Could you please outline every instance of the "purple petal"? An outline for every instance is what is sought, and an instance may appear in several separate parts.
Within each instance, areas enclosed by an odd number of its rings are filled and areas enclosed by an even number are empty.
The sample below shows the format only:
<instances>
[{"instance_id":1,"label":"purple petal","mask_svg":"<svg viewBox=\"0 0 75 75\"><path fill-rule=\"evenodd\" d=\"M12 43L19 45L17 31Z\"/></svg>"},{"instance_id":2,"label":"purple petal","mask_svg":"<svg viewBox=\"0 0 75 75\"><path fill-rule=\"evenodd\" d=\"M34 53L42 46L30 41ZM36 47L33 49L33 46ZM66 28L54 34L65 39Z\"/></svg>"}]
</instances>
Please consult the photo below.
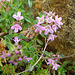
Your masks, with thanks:
<instances>
[{"instance_id":1,"label":"purple petal","mask_svg":"<svg viewBox=\"0 0 75 75\"><path fill-rule=\"evenodd\" d=\"M14 18L16 19L16 14L14 14L13 17Z\"/></svg>"},{"instance_id":2,"label":"purple petal","mask_svg":"<svg viewBox=\"0 0 75 75\"><path fill-rule=\"evenodd\" d=\"M17 16L20 16L21 14L21 12L19 10L17 13Z\"/></svg>"},{"instance_id":3,"label":"purple petal","mask_svg":"<svg viewBox=\"0 0 75 75\"><path fill-rule=\"evenodd\" d=\"M11 53L7 53L7 57L10 57L11 55Z\"/></svg>"},{"instance_id":4,"label":"purple petal","mask_svg":"<svg viewBox=\"0 0 75 75\"><path fill-rule=\"evenodd\" d=\"M19 54L19 51L15 51L15 54Z\"/></svg>"},{"instance_id":5,"label":"purple petal","mask_svg":"<svg viewBox=\"0 0 75 75\"><path fill-rule=\"evenodd\" d=\"M20 17L19 21L20 20L24 19L23 15L22 17L21 15Z\"/></svg>"},{"instance_id":6,"label":"purple petal","mask_svg":"<svg viewBox=\"0 0 75 75\"><path fill-rule=\"evenodd\" d=\"M21 61L23 59L20 57L19 56L18 61Z\"/></svg>"},{"instance_id":7,"label":"purple petal","mask_svg":"<svg viewBox=\"0 0 75 75\"><path fill-rule=\"evenodd\" d=\"M10 28L13 30L16 28L13 26Z\"/></svg>"},{"instance_id":8,"label":"purple petal","mask_svg":"<svg viewBox=\"0 0 75 75\"><path fill-rule=\"evenodd\" d=\"M16 65L19 63L15 62L12 64Z\"/></svg>"},{"instance_id":9,"label":"purple petal","mask_svg":"<svg viewBox=\"0 0 75 75\"><path fill-rule=\"evenodd\" d=\"M25 56L24 55L23 60L26 60L27 56Z\"/></svg>"},{"instance_id":10,"label":"purple petal","mask_svg":"<svg viewBox=\"0 0 75 75\"><path fill-rule=\"evenodd\" d=\"M29 63L29 60L32 60L32 58L26 58Z\"/></svg>"},{"instance_id":11,"label":"purple petal","mask_svg":"<svg viewBox=\"0 0 75 75\"><path fill-rule=\"evenodd\" d=\"M18 28L15 28L14 32L17 33L18 32Z\"/></svg>"}]
</instances>

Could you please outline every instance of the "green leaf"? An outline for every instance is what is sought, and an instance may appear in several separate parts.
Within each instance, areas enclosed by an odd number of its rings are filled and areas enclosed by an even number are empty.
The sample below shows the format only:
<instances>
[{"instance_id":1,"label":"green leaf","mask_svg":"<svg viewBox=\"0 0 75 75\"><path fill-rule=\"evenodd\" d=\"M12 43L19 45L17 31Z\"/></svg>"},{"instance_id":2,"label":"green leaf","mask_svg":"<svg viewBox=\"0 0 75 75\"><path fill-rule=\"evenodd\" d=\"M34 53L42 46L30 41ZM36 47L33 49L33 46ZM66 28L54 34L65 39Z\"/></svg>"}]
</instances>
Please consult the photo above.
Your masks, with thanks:
<instances>
[{"instance_id":1,"label":"green leaf","mask_svg":"<svg viewBox=\"0 0 75 75\"><path fill-rule=\"evenodd\" d=\"M37 39L37 42L41 45L43 45L43 42L41 40Z\"/></svg>"},{"instance_id":2,"label":"green leaf","mask_svg":"<svg viewBox=\"0 0 75 75\"><path fill-rule=\"evenodd\" d=\"M27 39L21 32L18 36L19 39Z\"/></svg>"},{"instance_id":3,"label":"green leaf","mask_svg":"<svg viewBox=\"0 0 75 75\"><path fill-rule=\"evenodd\" d=\"M67 69L67 70L71 70L73 67L72 66L68 66Z\"/></svg>"},{"instance_id":4,"label":"green leaf","mask_svg":"<svg viewBox=\"0 0 75 75\"><path fill-rule=\"evenodd\" d=\"M9 38L5 36L5 38L6 44L7 42L11 43L10 39Z\"/></svg>"},{"instance_id":5,"label":"green leaf","mask_svg":"<svg viewBox=\"0 0 75 75\"><path fill-rule=\"evenodd\" d=\"M1 62L1 56L0 58L0 66L2 67L3 66Z\"/></svg>"},{"instance_id":6,"label":"green leaf","mask_svg":"<svg viewBox=\"0 0 75 75\"><path fill-rule=\"evenodd\" d=\"M26 45L26 42L22 40L20 40L20 43Z\"/></svg>"},{"instance_id":7,"label":"green leaf","mask_svg":"<svg viewBox=\"0 0 75 75\"><path fill-rule=\"evenodd\" d=\"M33 67L34 68L30 68L29 71L31 71L35 68Z\"/></svg>"},{"instance_id":8,"label":"green leaf","mask_svg":"<svg viewBox=\"0 0 75 75\"><path fill-rule=\"evenodd\" d=\"M43 53L48 56L50 55L50 53L46 51Z\"/></svg>"},{"instance_id":9,"label":"green leaf","mask_svg":"<svg viewBox=\"0 0 75 75\"><path fill-rule=\"evenodd\" d=\"M43 32L42 34L41 32L41 35L44 39L46 37Z\"/></svg>"},{"instance_id":10,"label":"green leaf","mask_svg":"<svg viewBox=\"0 0 75 75\"><path fill-rule=\"evenodd\" d=\"M26 16L25 15L25 20L30 23L31 23L30 19Z\"/></svg>"},{"instance_id":11,"label":"green leaf","mask_svg":"<svg viewBox=\"0 0 75 75\"><path fill-rule=\"evenodd\" d=\"M75 61L73 61L73 65L75 65Z\"/></svg>"},{"instance_id":12,"label":"green leaf","mask_svg":"<svg viewBox=\"0 0 75 75\"><path fill-rule=\"evenodd\" d=\"M9 30L9 35L12 34L12 29Z\"/></svg>"},{"instance_id":13,"label":"green leaf","mask_svg":"<svg viewBox=\"0 0 75 75\"><path fill-rule=\"evenodd\" d=\"M16 50L15 49L14 45L12 45L12 44L7 42L6 44L8 48L12 51Z\"/></svg>"},{"instance_id":14,"label":"green leaf","mask_svg":"<svg viewBox=\"0 0 75 75\"><path fill-rule=\"evenodd\" d=\"M32 1L30 0L28 0L28 4L31 9L32 6Z\"/></svg>"},{"instance_id":15,"label":"green leaf","mask_svg":"<svg viewBox=\"0 0 75 75\"><path fill-rule=\"evenodd\" d=\"M61 67L65 67L69 62L67 61L65 61Z\"/></svg>"}]
</instances>

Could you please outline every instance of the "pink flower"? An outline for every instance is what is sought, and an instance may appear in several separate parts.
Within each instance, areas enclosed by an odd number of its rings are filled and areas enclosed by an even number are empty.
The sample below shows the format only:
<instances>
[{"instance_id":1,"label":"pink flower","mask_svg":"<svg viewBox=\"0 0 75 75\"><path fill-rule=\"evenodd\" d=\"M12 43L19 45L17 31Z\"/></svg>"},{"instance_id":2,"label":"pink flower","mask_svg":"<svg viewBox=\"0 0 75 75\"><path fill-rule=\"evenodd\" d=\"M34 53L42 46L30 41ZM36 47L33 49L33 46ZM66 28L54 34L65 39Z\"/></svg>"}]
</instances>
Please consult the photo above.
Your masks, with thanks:
<instances>
[{"instance_id":1,"label":"pink flower","mask_svg":"<svg viewBox=\"0 0 75 75\"><path fill-rule=\"evenodd\" d=\"M53 31L54 29L55 33L58 28L56 25L52 25Z\"/></svg>"},{"instance_id":2,"label":"pink flower","mask_svg":"<svg viewBox=\"0 0 75 75\"><path fill-rule=\"evenodd\" d=\"M6 0L1 0L4 1Z\"/></svg>"},{"instance_id":3,"label":"pink flower","mask_svg":"<svg viewBox=\"0 0 75 75\"><path fill-rule=\"evenodd\" d=\"M53 60L57 61L57 57L56 59Z\"/></svg>"},{"instance_id":4,"label":"pink flower","mask_svg":"<svg viewBox=\"0 0 75 75\"><path fill-rule=\"evenodd\" d=\"M9 63L13 63L13 60L10 60Z\"/></svg>"},{"instance_id":5,"label":"pink flower","mask_svg":"<svg viewBox=\"0 0 75 75\"><path fill-rule=\"evenodd\" d=\"M13 15L13 19L14 18L18 21L24 19L24 18L25 17L21 16L21 12L18 11L16 16L16 14Z\"/></svg>"},{"instance_id":6,"label":"pink flower","mask_svg":"<svg viewBox=\"0 0 75 75\"><path fill-rule=\"evenodd\" d=\"M18 45L18 49L21 49L22 45Z\"/></svg>"},{"instance_id":7,"label":"pink flower","mask_svg":"<svg viewBox=\"0 0 75 75\"><path fill-rule=\"evenodd\" d=\"M10 0L5 0L7 1L9 2ZM4 0L2 0L2 1L6 1Z\"/></svg>"},{"instance_id":8,"label":"pink flower","mask_svg":"<svg viewBox=\"0 0 75 75\"><path fill-rule=\"evenodd\" d=\"M18 37L14 37L13 41L16 43L17 43L22 39L18 39Z\"/></svg>"},{"instance_id":9,"label":"pink flower","mask_svg":"<svg viewBox=\"0 0 75 75\"><path fill-rule=\"evenodd\" d=\"M18 61L21 61L23 59L20 57L19 56Z\"/></svg>"},{"instance_id":10,"label":"pink flower","mask_svg":"<svg viewBox=\"0 0 75 75\"><path fill-rule=\"evenodd\" d=\"M16 65L19 63L15 62L12 64Z\"/></svg>"},{"instance_id":11,"label":"pink flower","mask_svg":"<svg viewBox=\"0 0 75 75\"><path fill-rule=\"evenodd\" d=\"M33 59L31 58L27 58L26 59L28 62Z\"/></svg>"},{"instance_id":12,"label":"pink flower","mask_svg":"<svg viewBox=\"0 0 75 75\"><path fill-rule=\"evenodd\" d=\"M45 14L49 16L55 16L55 13L52 13L50 10L48 14L45 10L44 13Z\"/></svg>"},{"instance_id":13,"label":"pink flower","mask_svg":"<svg viewBox=\"0 0 75 75\"><path fill-rule=\"evenodd\" d=\"M48 59L49 62L46 64L49 64L54 65L55 61L51 59Z\"/></svg>"},{"instance_id":14,"label":"pink flower","mask_svg":"<svg viewBox=\"0 0 75 75\"><path fill-rule=\"evenodd\" d=\"M15 54L19 54L19 51L15 51Z\"/></svg>"},{"instance_id":15,"label":"pink flower","mask_svg":"<svg viewBox=\"0 0 75 75\"><path fill-rule=\"evenodd\" d=\"M52 55L54 57L57 55Z\"/></svg>"},{"instance_id":16,"label":"pink flower","mask_svg":"<svg viewBox=\"0 0 75 75\"><path fill-rule=\"evenodd\" d=\"M50 41L48 40L54 41L54 38L58 37L56 35L50 34L47 40Z\"/></svg>"},{"instance_id":17,"label":"pink flower","mask_svg":"<svg viewBox=\"0 0 75 75\"><path fill-rule=\"evenodd\" d=\"M25 56L24 55L23 60L26 60L27 56Z\"/></svg>"},{"instance_id":18,"label":"pink flower","mask_svg":"<svg viewBox=\"0 0 75 75\"><path fill-rule=\"evenodd\" d=\"M11 53L7 53L7 57L10 57L11 55Z\"/></svg>"},{"instance_id":19,"label":"pink flower","mask_svg":"<svg viewBox=\"0 0 75 75\"><path fill-rule=\"evenodd\" d=\"M6 0L9 2L11 0Z\"/></svg>"},{"instance_id":20,"label":"pink flower","mask_svg":"<svg viewBox=\"0 0 75 75\"><path fill-rule=\"evenodd\" d=\"M54 19L52 19L52 16L47 18L47 15L46 18L47 23L55 22L54 21Z\"/></svg>"},{"instance_id":21,"label":"pink flower","mask_svg":"<svg viewBox=\"0 0 75 75\"><path fill-rule=\"evenodd\" d=\"M39 20L38 24L44 23L44 15L40 18L41 17L35 17Z\"/></svg>"},{"instance_id":22,"label":"pink flower","mask_svg":"<svg viewBox=\"0 0 75 75\"><path fill-rule=\"evenodd\" d=\"M61 66L55 63L53 66L53 69L57 70L58 66L59 67Z\"/></svg>"},{"instance_id":23,"label":"pink flower","mask_svg":"<svg viewBox=\"0 0 75 75\"><path fill-rule=\"evenodd\" d=\"M49 33L53 33L53 31L50 25L46 25L48 26L45 26L45 33L43 34L47 35Z\"/></svg>"},{"instance_id":24,"label":"pink flower","mask_svg":"<svg viewBox=\"0 0 75 75\"><path fill-rule=\"evenodd\" d=\"M6 53L4 52L1 53L4 54L0 56L2 58L0 59L6 58Z\"/></svg>"},{"instance_id":25,"label":"pink flower","mask_svg":"<svg viewBox=\"0 0 75 75\"><path fill-rule=\"evenodd\" d=\"M57 55L59 59L59 57L61 56Z\"/></svg>"},{"instance_id":26,"label":"pink flower","mask_svg":"<svg viewBox=\"0 0 75 75\"><path fill-rule=\"evenodd\" d=\"M0 56L1 58L2 59L7 57L5 55L2 55Z\"/></svg>"},{"instance_id":27,"label":"pink flower","mask_svg":"<svg viewBox=\"0 0 75 75\"><path fill-rule=\"evenodd\" d=\"M20 51L20 54L22 54L22 51Z\"/></svg>"},{"instance_id":28,"label":"pink flower","mask_svg":"<svg viewBox=\"0 0 75 75\"><path fill-rule=\"evenodd\" d=\"M60 16L59 19L57 14L55 17L55 22L54 20L55 24L56 25L60 28L62 27L59 25L63 25L62 21L61 23L62 18Z\"/></svg>"},{"instance_id":29,"label":"pink flower","mask_svg":"<svg viewBox=\"0 0 75 75\"><path fill-rule=\"evenodd\" d=\"M19 26L19 24L16 24L12 26L11 29L14 30L15 34L16 33L18 32L19 29L21 32L22 28L23 27Z\"/></svg>"},{"instance_id":30,"label":"pink flower","mask_svg":"<svg viewBox=\"0 0 75 75\"><path fill-rule=\"evenodd\" d=\"M42 26L35 24L35 27L37 27L35 30L35 32L39 32L40 35L42 31L44 31L45 28Z\"/></svg>"}]
</instances>

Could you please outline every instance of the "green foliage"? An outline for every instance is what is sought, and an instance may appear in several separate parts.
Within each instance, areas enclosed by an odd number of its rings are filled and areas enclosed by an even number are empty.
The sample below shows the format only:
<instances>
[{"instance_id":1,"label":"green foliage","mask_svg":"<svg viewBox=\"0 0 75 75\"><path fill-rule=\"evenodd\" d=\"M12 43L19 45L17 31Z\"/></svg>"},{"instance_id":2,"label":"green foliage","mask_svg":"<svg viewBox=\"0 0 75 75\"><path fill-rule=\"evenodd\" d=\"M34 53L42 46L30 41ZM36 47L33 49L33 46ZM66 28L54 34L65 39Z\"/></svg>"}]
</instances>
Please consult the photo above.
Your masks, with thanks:
<instances>
[{"instance_id":1,"label":"green foliage","mask_svg":"<svg viewBox=\"0 0 75 75\"><path fill-rule=\"evenodd\" d=\"M62 65L61 64L61 68L60 66L57 71L58 73L58 75L66 75L67 70L64 68L69 62L68 61L64 61Z\"/></svg>"},{"instance_id":2,"label":"green foliage","mask_svg":"<svg viewBox=\"0 0 75 75\"><path fill-rule=\"evenodd\" d=\"M14 24L19 23L23 29L21 30L24 31L31 27L38 22L38 20L34 20L34 15L30 14L33 12L31 11L27 12L26 6L28 8L29 5L29 10L32 6L32 5L34 2L30 0L14 0L14 3L12 0L8 3L7 1L2 2L3 4L3 5L0 9L0 27L2 30L2 32L7 33L4 37L3 35L4 41L3 40L2 44L7 46L9 50L8 52L12 52L11 53L15 51L16 50L21 51L24 53L22 54L18 53L21 54L17 57L20 57L20 55L24 55L22 56L23 59L23 56L26 56L31 58L33 59L28 62L27 60L24 60L20 62L19 63L18 66L14 66L15 65L9 64L4 63L6 64L3 66L1 58L0 59L0 71L2 71L2 74L0 75L11 75L9 74L14 75L15 73L15 71L18 67L19 66L27 66L23 68L26 69L30 68L32 69L28 70L32 72L30 73L31 72L27 72L20 75L30 75L28 74L37 75L48 75L50 74L48 70L49 69L43 69L41 66L41 65L44 60L39 61L36 65L34 65L36 66L32 68L31 67L35 64L40 57L42 53L42 47L43 43L42 41L38 39L38 35L33 38L29 40L29 38L25 37L22 33L18 32L19 33L14 33L12 29L11 31L11 26L16 25ZM66 75L66 72L69 70L74 69L75 71L75 60L72 65L73 66L68 66L66 65L68 65L69 62L68 61L64 61L62 65L61 64L61 68L60 66L57 71L58 73L58 75ZM12 17L14 13L15 14L19 11L23 14L21 14L24 18L24 19L18 22L16 22L16 20ZM13 44L12 41L14 40L11 40L15 37L18 37L18 39L21 39L19 43L17 44L22 45L22 48L20 50L16 48L18 47L14 45L16 44ZM45 51L44 54L44 56L48 58L52 57L53 53L51 52ZM44 35L44 31L41 35L43 38L47 38L48 37ZM43 14L44 15L46 14L39 13L39 15L41 18ZM8 59L4 59L8 61L12 58L15 58L13 57L15 56L10 56L12 57L7 60ZM61 57L65 56L62 53ZM36 67L37 69L35 72L34 69ZM49 66L50 67L52 67L51 63ZM17 60L18 58L15 57ZM53 70L51 69L50 69L51 71ZM0 53L1 55L1 51ZM14 55L16 55L15 53ZM67 68L65 67L67 66L67 67Z\"/></svg>"},{"instance_id":3,"label":"green foliage","mask_svg":"<svg viewBox=\"0 0 75 75\"><path fill-rule=\"evenodd\" d=\"M10 3L6 2L3 2L3 5L0 9L0 15L1 13L0 18L0 28L2 28L2 31L6 33L8 32L7 30L9 30L9 33L10 34L12 34L12 31L10 30L8 29L12 28L10 27L16 23L14 23L15 19L11 16L13 16L13 14L17 14L15 13L19 11L23 14L21 15L24 16L24 20L23 20L19 22L23 22L27 21L26 23L27 25L27 22L31 23L32 25L33 20L34 22L33 18L34 17L30 18L31 16L31 12L28 12L27 14L25 6L26 4L27 3L31 9L33 2L34 1L28 0L29 1L20 0L22 1L14 0L14 4L13 5L13 1L9 2ZM29 13L29 14L28 15L28 13ZM24 27L24 29L25 29L25 28Z\"/></svg>"},{"instance_id":4,"label":"green foliage","mask_svg":"<svg viewBox=\"0 0 75 75\"><path fill-rule=\"evenodd\" d=\"M30 8L32 7L32 3L34 3L30 0L28 0L28 4Z\"/></svg>"},{"instance_id":5,"label":"green foliage","mask_svg":"<svg viewBox=\"0 0 75 75\"><path fill-rule=\"evenodd\" d=\"M4 73L3 75L8 74L6 75L15 74L15 66L11 64L7 65L9 64L7 64L3 66L2 69Z\"/></svg>"}]
</instances>

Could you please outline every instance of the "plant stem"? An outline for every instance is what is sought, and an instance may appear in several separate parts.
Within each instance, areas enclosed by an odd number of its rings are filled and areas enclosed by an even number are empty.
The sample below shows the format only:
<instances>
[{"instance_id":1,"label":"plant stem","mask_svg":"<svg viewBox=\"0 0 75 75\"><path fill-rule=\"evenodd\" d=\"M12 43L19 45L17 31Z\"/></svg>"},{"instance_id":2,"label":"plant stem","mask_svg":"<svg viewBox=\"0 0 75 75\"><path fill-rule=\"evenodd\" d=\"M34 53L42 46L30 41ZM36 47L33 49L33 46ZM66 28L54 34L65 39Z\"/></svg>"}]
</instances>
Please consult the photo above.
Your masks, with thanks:
<instances>
[{"instance_id":1,"label":"plant stem","mask_svg":"<svg viewBox=\"0 0 75 75\"><path fill-rule=\"evenodd\" d=\"M34 65L30 68L26 70L16 74L14 75L18 75L28 71L36 65L41 59L42 58L45 51L48 44L48 41L47 41L44 48L43 52L40 57Z\"/></svg>"}]
</instances>

